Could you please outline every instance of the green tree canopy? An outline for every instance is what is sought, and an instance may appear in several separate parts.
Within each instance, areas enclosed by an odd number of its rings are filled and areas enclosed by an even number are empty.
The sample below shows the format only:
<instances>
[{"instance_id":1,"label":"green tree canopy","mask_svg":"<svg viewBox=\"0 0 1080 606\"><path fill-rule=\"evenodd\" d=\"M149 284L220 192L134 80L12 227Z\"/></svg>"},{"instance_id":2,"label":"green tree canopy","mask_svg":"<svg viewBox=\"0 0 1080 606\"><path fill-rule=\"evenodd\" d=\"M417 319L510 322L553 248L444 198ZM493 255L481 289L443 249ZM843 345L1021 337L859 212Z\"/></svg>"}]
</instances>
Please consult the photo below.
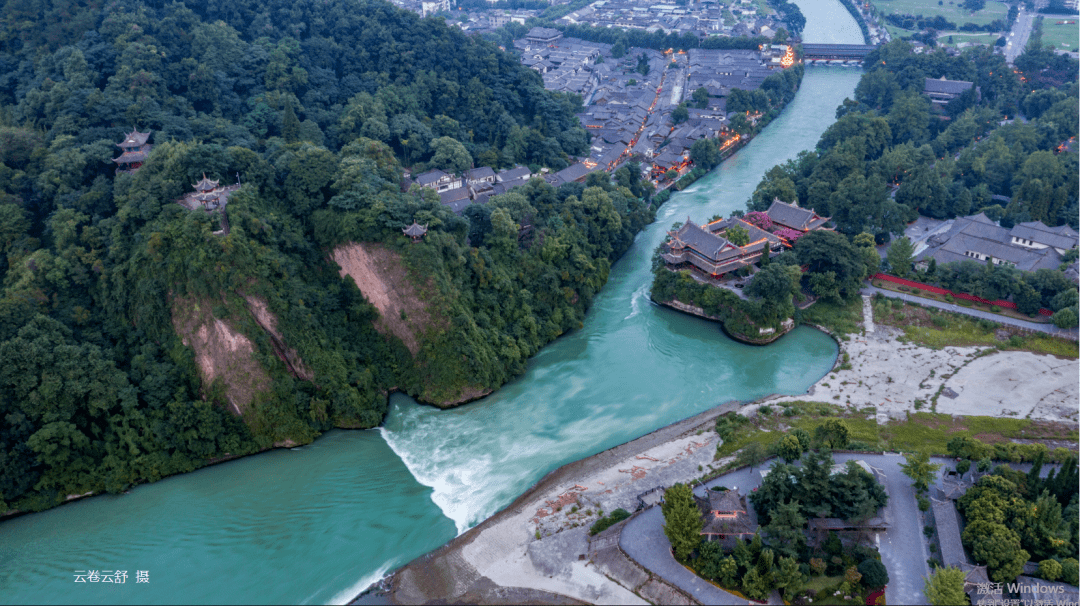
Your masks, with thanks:
<instances>
[{"instance_id":1,"label":"green tree canopy","mask_svg":"<svg viewBox=\"0 0 1080 606\"><path fill-rule=\"evenodd\" d=\"M953 606L967 602L967 597L964 591L965 574L958 568L951 567L949 568L935 568L932 574L924 580L924 592L930 606Z\"/></svg>"},{"instance_id":2,"label":"green tree canopy","mask_svg":"<svg viewBox=\"0 0 1080 606\"><path fill-rule=\"evenodd\" d=\"M924 452L918 452L905 454L905 463L900 466L902 470L912 481L913 485L917 492L923 493L927 491L930 482L932 482L937 471L941 468L941 464L929 462L929 454Z\"/></svg>"},{"instance_id":3,"label":"green tree canopy","mask_svg":"<svg viewBox=\"0 0 1080 606\"><path fill-rule=\"evenodd\" d=\"M894 241L889 247L887 254L887 259L892 272L898 276L902 277L906 277L910 275L912 270L914 247L908 238L905 236Z\"/></svg>"},{"instance_id":4,"label":"green tree canopy","mask_svg":"<svg viewBox=\"0 0 1080 606\"><path fill-rule=\"evenodd\" d=\"M676 557L683 561L687 560L691 553L701 541L702 520L690 487L683 484L675 484L665 491L662 511L665 520L664 531L674 550Z\"/></svg>"}]
</instances>

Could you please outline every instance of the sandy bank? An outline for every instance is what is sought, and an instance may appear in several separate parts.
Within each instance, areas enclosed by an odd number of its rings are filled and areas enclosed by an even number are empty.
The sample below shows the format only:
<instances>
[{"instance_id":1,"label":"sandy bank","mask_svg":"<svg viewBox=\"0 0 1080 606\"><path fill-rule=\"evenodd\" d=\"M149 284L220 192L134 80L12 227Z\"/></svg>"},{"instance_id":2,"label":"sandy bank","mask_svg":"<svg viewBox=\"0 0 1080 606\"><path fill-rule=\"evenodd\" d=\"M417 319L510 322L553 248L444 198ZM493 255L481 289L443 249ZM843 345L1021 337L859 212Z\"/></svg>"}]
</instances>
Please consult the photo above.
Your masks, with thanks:
<instances>
[{"instance_id":1,"label":"sandy bank","mask_svg":"<svg viewBox=\"0 0 1080 606\"><path fill-rule=\"evenodd\" d=\"M864 310L865 335L840 342L842 360L845 353L849 356L850 370L836 368L812 386L806 396L778 397L771 402L809 400L849 405L859 408L876 407L880 422L918 410L929 411L936 398L936 412L953 415L1008 417L1077 423L1080 397L1080 376L1076 360L1016 351L996 351L986 347L946 347L938 350L899 341L900 330L874 324L869 303ZM748 412L762 403L747 406Z\"/></svg>"}]
</instances>

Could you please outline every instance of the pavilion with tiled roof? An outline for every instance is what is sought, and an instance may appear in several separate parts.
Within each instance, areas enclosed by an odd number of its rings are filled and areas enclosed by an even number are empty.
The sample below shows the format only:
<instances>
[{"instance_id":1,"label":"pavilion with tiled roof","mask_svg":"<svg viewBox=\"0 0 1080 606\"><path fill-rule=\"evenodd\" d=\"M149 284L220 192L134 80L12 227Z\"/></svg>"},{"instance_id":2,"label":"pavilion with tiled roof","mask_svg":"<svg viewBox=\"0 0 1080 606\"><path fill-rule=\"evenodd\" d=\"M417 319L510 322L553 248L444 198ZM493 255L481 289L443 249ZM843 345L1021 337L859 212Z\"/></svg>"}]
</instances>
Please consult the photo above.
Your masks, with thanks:
<instances>
[{"instance_id":1,"label":"pavilion with tiled roof","mask_svg":"<svg viewBox=\"0 0 1080 606\"><path fill-rule=\"evenodd\" d=\"M736 488L724 491L709 490L704 497L693 496L702 516L703 526L700 534L708 541L717 541L732 547L738 540L752 537L758 529L758 522L756 514L748 504L746 498Z\"/></svg>"},{"instance_id":2,"label":"pavilion with tiled roof","mask_svg":"<svg viewBox=\"0 0 1080 606\"><path fill-rule=\"evenodd\" d=\"M117 165L117 172L123 172L134 173L145 162L149 155L152 145L146 144L151 132L141 133L135 129L125 137L123 142L115 144L123 150L121 155L113 160Z\"/></svg>"},{"instance_id":3,"label":"pavilion with tiled roof","mask_svg":"<svg viewBox=\"0 0 1080 606\"><path fill-rule=\"evenodd\" d=\"M414 223L403 229L403 233L411 238L413 242L418 242L426 233L427 229L426 225L421 227L414 219Z\"/></svg>"}]
</instances>

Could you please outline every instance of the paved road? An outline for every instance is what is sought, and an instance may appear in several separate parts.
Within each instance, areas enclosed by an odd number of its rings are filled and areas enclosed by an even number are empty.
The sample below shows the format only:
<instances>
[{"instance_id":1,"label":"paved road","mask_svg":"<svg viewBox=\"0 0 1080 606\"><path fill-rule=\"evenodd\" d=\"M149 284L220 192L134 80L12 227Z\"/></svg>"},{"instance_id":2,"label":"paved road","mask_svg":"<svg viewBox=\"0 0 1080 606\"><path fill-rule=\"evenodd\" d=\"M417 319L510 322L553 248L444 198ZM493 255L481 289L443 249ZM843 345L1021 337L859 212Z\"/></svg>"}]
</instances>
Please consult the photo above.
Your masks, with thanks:
<instances>
[{"instance_id":1,"label":"paved road","mask_svg":"<svg viewBox=\"0 0 1080 606\"><path fill-rule=\"evenodd\" d=\"M872 295L878 293L890 298L895 298L970 316L990 320L994 322L1010 325L1029 330L1046 333L1054 336L1078 341L1078 332L1077 328L1069 329L1060 329L1052 324L1030 322L966 307L882 289L867 285L860 291L864 295Z\"/></svg>"},{"instance_id":2,"label":"paved road","mask_svg":"<svg viewBox=\"0 0 1080 606\"><path fill-rule=\"evenodd\" d=\"M689 593L701 604L736 605L747 603L745 599L741 599L720 589L698 577L676 562L670 551L670 543L662 531L663 517L660 507L653 507L627 524L620 535L620 547L637 562L657 575Z\"/></svg>"},{"instance_id":3,"label":"paved road","mask_svg":"<svg viewBox=\"0 0 1080 606\"><path fill-rule=\"evenodd\" d=\"M838 462L860 459L883 471L886 477L886 489L889 495L888 515L892 524L891 530L878 536L878 546L891 581L886 590L886 602L892 604L924 604L923 579L930 572L926 562L930 558L913 490L898 466L905 462L902 456L893 454L881 455L837 454L833 458ZM675 561L670 551L670 544L662 530L663 516L659 507L654 507L627 524L620 537L620 547L637 562L659 576L688 592L702 604L742 604L746 602L702 580ZM761 484L760 467L751 471L745 468L707 483L708 488L720 485L737 488L746 495ZM699 495L704 493L699 485L694 491Z\"/></svg>"},{"instance_id":4,"label":"paved road","mask_svg":"<svg viewBox=\"0 0 1080 606\"><path fill-rule=\"evenodd\" d=\"M653 507L627 524L620 536L620 547L637 562L659 576L689 593L702 604L734 605L747 604L746 600L724 591L698 577L677 562L672 555L670 543L662 531L663 517L660 507ZM760 485L760 466L752 472L747 469L737 471L707 483L708 487L723 485L732 488L739 488L745 495ZM699 484L694 491L699 496L704 495L704 490Z\"/></svg>"},{"instance_id":5,"label":"paved road","mask_svg":"<svg viewBox=\"0 0 1080 606\"><path fill-rule=\"evenodd\" d=\"M1016 21L1007 40L1007 44L1005 50L1005 56L1008 64L1012 65L1014 60L1024 51L1032 30L1035 17L1035 14L1021 11L1018 16Z\"/></svg>"}]
</instances>

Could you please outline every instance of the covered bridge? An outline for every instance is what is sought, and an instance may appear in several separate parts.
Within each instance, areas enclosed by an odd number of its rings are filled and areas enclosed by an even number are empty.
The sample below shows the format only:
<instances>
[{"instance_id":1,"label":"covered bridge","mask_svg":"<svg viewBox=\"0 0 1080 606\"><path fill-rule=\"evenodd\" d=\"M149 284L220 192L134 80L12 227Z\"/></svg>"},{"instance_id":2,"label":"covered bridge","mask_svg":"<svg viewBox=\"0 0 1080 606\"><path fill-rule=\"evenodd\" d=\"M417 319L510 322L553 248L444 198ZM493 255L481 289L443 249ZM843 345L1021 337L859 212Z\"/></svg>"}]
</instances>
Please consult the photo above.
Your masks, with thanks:
<instances>
[{"instance_id":1,"label":"covered bridge","mask_svg":"<svg viewBox=\"0 0 1080 606\"><path fill-rule=\"evenodd\" d=\"M804 60L810 61L815 60L840 60L845 61L856 60L861 61L871 52L878 47L874 45L830 44L802 44Z\"/></svg>"}]
</instances>

